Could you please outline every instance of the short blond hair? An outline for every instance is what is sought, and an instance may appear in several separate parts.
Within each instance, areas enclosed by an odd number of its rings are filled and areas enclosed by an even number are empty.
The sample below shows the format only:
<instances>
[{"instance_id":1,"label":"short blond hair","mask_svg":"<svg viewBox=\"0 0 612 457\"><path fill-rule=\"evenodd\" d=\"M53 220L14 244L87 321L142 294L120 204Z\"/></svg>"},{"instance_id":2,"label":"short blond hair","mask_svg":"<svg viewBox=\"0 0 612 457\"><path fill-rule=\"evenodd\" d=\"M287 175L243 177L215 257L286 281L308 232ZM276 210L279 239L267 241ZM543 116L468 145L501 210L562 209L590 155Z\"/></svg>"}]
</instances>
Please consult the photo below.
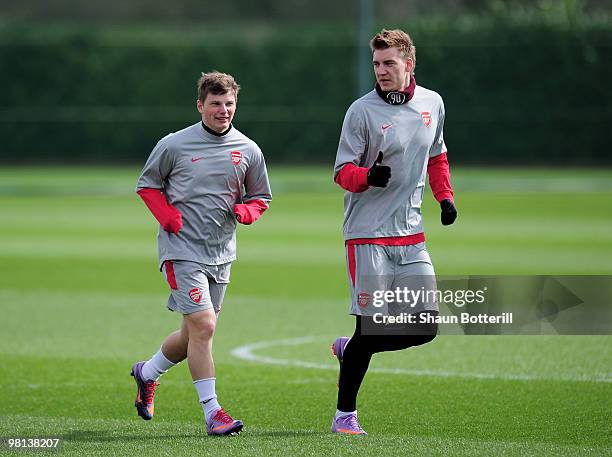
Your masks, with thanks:
<instances>
[{"instance_id":1,"label":"short blond hair","mask_svg":"<svg viewBox=\"0 0 612 457\"><path fill-rule=\"evenodd\" d=\"M387 49L393 47L398 48L403 58L408 58L412 60L414 66L416 66L416 49L410 36L405 32L399 29L389 30L383 29L373 37L370 42L371 51Z\"/></svg>"},{"instance_id":2,"label":"short blond hair","mask_svg":"<svg viewBox=\"0 0 612 457\"><path fill-rule=\"evenodd\" d=\"M202 73L197 83L198 98L201 102L205 102L206 96L210 93L216 95L220 95L232 92L237 100L238 93L241 87L236 82L233 76L216 71L208 73Z\"/></svg>"}]
</instances>

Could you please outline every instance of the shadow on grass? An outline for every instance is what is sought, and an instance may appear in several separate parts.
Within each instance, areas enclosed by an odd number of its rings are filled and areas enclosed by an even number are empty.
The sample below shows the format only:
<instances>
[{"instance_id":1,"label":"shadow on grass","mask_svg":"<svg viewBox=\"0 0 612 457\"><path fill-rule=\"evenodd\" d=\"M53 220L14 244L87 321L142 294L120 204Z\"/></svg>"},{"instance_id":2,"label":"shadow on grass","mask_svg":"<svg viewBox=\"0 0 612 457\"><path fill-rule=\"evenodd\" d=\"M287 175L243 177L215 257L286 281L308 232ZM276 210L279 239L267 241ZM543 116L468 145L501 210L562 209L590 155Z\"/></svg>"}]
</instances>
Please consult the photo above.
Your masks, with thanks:
<instances>
[{"instance_id":1,"label":"shadow on grass","mask_svg":"<svg viewBox=\"0 0 612 457\"><path fill-rule=\"evenodd\" d=\"M322 431L310 430L247 430L243 433L250 436L264 438L289 438L293 437L298 438L298 437L321 436L330 434Z\"/></svg>"},{"instance_id":2,"label":"shadow on grass","mask_svg":"<svg viewBox=\"0 0 612 457\"><path fill-rule=\"evenodd\" d=\"M143 434L127 435L118 435L117 431L84 430L80 431L73 431L68 433L62 434L63 439L68 442L121 442L140 441L147 440L147 441L158 440L184 438L190 438L197 439L207 435L195 432L191 434L167 434L165 435L143 436Z\"/></svg>"},{"instance_id":3,"label":"shadow on grass","mask_svg":"<svg viewBox=\"0 0 612 457\"><path fill-rule=\"evenodd\" d=\"M63 439L68 442L126 442L148 440L146 441L171 439L173 440L185 438L186 439L200 439L209 438L213 439L224 438L216 436L210 437L204 433L200 432L177 434L157 434L153 436L148 435L144 438L142 434L126 435L117 434L116 430L112 431L100 430L80 430L62 434ZM245 437L270 438L293 438L310 437L328 435L322 431L306 430L244 430L240 436Z\"/></svg>"}]
</instances>

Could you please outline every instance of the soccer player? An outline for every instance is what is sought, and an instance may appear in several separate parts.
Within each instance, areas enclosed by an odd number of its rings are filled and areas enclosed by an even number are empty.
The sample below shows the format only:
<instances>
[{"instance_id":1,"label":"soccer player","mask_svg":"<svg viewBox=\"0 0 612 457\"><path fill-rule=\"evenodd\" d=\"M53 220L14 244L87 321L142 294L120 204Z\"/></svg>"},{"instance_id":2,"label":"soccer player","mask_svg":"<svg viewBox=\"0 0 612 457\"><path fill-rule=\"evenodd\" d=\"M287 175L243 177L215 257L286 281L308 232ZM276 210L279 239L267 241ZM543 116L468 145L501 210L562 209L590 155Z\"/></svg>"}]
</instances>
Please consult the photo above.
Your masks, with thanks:
<instances>
[{"instance_id":1,"label":"soccer player","mask_svg":"<svg viewBox=\"0 0 612 457\"><path fill-rule=\"evenodd\" d=\"M409 35L400 30L383 30L370 41L376 82L375 89L358 99L349 107L344 120L335 163L334 181L346 190L344 201L344 234L349 281L352 297L350 313L356 316L356 326L352 338L340 337L332 343L332 351L340 363L337 410L331 426L332 432L355 435L366 434L357 420L356 398L373 353L393 351L424 344L434 339L437 332L436 320L421 322L421 317L437 316L438 309L436 301L420 300L407 306L396 301L383 305L372 300L376 292L394 290L399 287L428 290L435 289L434 270L426 248L421 215L421 203L427 174L434 195L441 207L441 221L443 225L453 224L457 216L450 179L446 147L443 139L444 107L441 97L435 92L416 85L414 74L415 62L415 48ZM413 315L415 322L406 324L395 333L375 320L376 313L390 315L392 308Z\"/></svg>"},{"instance_id":2,"label":"soccer player","mask_svg":"<svg viewBox=\"0 0 612 457\"><path fill-rule=\"evenodd\" d=\"M183 315L180 328L165 339L161 347L148 361L134 363L131 374L137 383L136 408L139 416L146 420L153 419L155 390L161 375L181 361L187 359L194 385L204 412L207 434L212 435L229 435L241 432L243 423L227 414L217 401L212 345L217 320L230 276L231 263L236 259L236 223L252 224L263 214L272 198L263 154L257 145L232 125L239 87L231 75L214 72L203 74L197 84L197 107L202 121L166 136L157 143L146 163L137 184L137 192L159 223L158 246L160 267L171 291L166 307Z\"/></svg>"}]
</instances>

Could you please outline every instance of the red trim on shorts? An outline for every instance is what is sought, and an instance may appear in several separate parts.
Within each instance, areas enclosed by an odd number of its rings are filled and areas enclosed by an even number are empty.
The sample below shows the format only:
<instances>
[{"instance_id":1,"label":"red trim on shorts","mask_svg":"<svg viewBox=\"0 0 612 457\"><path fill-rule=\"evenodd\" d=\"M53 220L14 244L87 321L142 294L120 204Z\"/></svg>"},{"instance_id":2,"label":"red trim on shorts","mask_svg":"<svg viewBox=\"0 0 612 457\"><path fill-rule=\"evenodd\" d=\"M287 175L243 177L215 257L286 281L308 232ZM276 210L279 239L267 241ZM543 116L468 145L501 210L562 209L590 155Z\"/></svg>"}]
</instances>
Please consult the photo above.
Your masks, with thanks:
<instances>
[{"instance_id":1,"label":"red trim on shorts","mask_svg":"<svg viewBox=\"0 0 612 457\"><path fill-rule=\"evenodd\" d=\"M396 246L403 246L412 245L425 242L425 238L424 231L416 234L406 236L392 237L366 238L361 238L346 240L346 246L363 245L373 245Z\"/></svg>"},{"instance_id":2,"label":"red trim on shorts","mask_svg":"<svg viewBox=\"0 0 612 457\"><path fill-rule=\"evenodd\" d=\"M355 285L355 274L356 268L355 249L354 245L347 245L348 263L349 273L351 281L353 285L354 288Z\"/></svg>"},{"instance_id":3,"label":"red trim on shorts","mask_svg":"<svg viewBox=\"0 0 612 457\"><path fill-rule=\"evenodd\" d=\"M171 261L165 261L165 265L166 277L169 285L171 289L176 290L178 290L178 288L174 271L173 264Z\"/></svg>"}]
</instances>

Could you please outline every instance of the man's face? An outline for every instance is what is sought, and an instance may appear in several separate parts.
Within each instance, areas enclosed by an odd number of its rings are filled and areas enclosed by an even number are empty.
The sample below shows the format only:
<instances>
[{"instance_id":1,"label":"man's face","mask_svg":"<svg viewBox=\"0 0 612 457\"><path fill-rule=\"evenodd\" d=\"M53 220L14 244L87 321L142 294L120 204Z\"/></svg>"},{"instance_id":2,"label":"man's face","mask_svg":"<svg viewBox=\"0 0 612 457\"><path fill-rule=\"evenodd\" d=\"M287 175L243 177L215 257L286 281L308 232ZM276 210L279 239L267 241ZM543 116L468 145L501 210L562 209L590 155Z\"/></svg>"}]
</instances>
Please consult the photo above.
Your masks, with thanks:
<instances>
[{"instance_id":1,"label":"man's face","mask_svg":"<svg viewBox=\"0 0 612 457\"><path fill-rule=\"evenodd\" d=\"M413 63L411 59L407 58L403 58L398 48L394 47L380 50L374 50L373 55L373 63L376 80L383 91L398 91L403 89L408 84L409 78L408 76L411 72L413 68Z\"/></svg>"},{"instance_id":2,"label":"man's face","mask_svg":"<svg viewBox=\"0 0 612 457\"><path fill-rule=\"evenodd\" d=\"M218 95L208 93L204 102L197 100L197 107L202 116L202 120L207 127L216 132L221 133L228 129L232 121L236 107L236 98L232 92L227 92L229 93Z\"/></svg>"}]
</instances>

